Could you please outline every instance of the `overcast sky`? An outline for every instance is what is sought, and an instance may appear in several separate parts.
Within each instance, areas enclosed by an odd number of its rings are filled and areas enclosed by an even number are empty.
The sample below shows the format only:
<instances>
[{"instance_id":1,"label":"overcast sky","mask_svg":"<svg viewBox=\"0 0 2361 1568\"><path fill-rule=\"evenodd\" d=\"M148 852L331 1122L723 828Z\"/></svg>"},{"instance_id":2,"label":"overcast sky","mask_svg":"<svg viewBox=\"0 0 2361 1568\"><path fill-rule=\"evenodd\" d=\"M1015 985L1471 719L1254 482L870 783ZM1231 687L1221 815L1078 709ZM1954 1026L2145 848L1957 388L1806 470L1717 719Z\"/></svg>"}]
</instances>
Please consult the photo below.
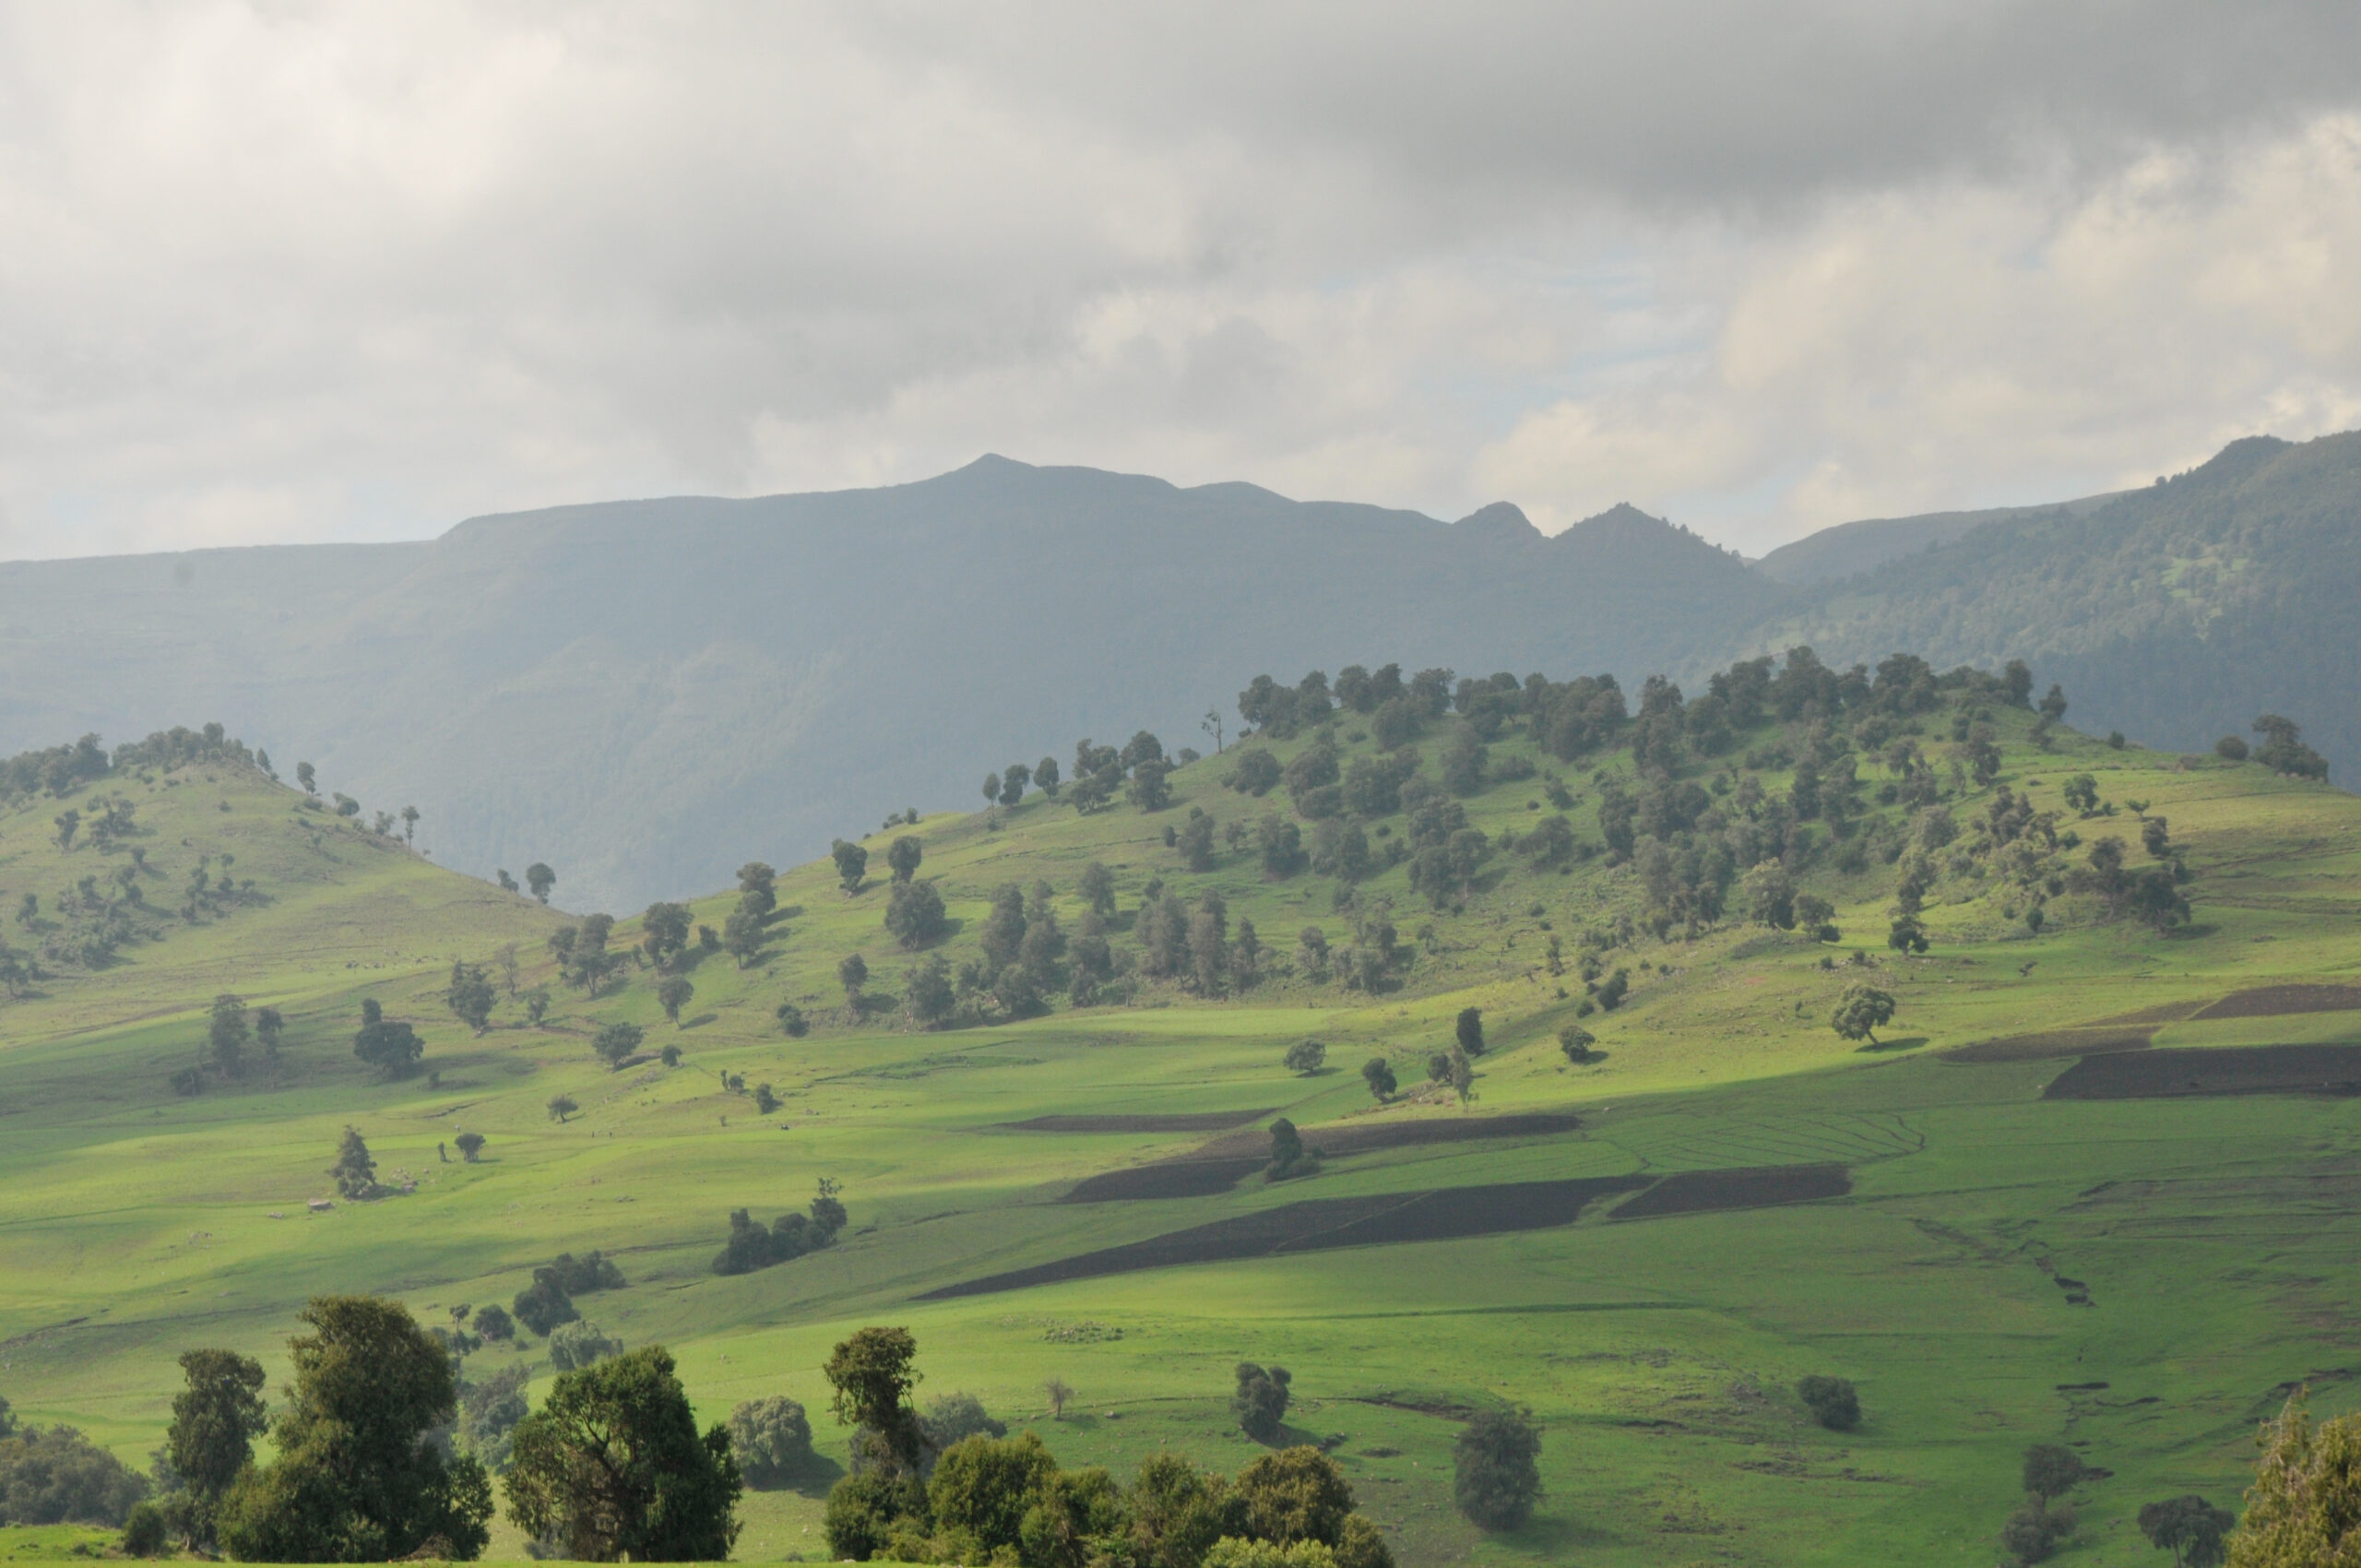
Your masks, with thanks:
<instances>
[{"instance_id":1,"label":"overcast sky","mask_svg":"<svg viewBox=\"0 0 2361 1568\"><path fill-rule=\"evenodd\" d=\"M756 493L916 480L990 452L1459 514L1505 497L1551 530L1625 499L1751 552L1846 517L2042 499L2145 482L2256 431L2302 438L2361 423L2361 5L1833 0L1604 4L839 6L0 3L0 557L260 541L425 537L480 512L655 493Z\"/></svg>"}]
</instances>

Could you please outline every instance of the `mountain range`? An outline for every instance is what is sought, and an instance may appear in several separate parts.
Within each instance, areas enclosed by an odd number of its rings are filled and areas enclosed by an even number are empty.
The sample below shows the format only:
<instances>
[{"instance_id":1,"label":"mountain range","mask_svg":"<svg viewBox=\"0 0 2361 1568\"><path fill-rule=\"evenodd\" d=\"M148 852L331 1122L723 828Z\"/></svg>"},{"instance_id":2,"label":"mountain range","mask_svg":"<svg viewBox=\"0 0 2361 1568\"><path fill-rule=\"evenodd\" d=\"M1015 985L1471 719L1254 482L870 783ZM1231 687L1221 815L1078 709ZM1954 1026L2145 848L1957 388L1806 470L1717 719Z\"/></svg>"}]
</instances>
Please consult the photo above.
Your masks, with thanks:
<instances>
[{"instance_id":1,"label":"mountain range","mask_svg":"<svg viewBox=\"0 0 2361 1568\"><path fill-rule=\"evenodd\" d=\"M1846 524L1752 563L1626 505L1547 538L1506 503L1448 524L1410 511L1291 500L1245 483L1199 486L990 457L931 481L880 489L737 500L688 497L578 505L469 519L432 541L229 549L0 565L0 747L14 750L214 719L374 811L420 808L420 840L444 864L486 875L541 860L557 869L561 905L619 909L723 882L750 851L785 865L873 827L885 813L973 802L980 757L1026 762L1143 729L1209 751L1208 709L1232 728L1241 672L1298 673L1396 658L1471 673L1542 669L1697 678L1733 657L1809 642L1833 664L1913 648L1943 664L2025 659L2068 689L2079 725L2194 750L2271 708L2296 718L2341 771L2361 765L2361 706L2355 703L2361 434L2296 445L2255 437L2154 488L2058 505Z\"/></svg>"}]
</instances>

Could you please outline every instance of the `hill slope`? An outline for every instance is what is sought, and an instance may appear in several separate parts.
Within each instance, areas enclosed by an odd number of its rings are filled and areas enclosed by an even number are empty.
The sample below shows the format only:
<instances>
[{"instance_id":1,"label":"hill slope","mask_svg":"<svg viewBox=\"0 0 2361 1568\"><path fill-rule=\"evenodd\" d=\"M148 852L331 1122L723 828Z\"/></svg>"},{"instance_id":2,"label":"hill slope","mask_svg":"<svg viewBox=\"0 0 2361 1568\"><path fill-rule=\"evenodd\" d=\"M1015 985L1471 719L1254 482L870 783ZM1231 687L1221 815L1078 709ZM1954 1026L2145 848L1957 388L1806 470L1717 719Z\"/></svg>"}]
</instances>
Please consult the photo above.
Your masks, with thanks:
<instances>
[{"instance_id":1,"label":"hill slope","mask_svg":"<svg viewBox=\"0 0 2361 1568\"><path fill-rule=\"evenodd\" d=\"M318 893L177 927L89 974L64 965L10 1013L0 1072L0 1390L30 1418L80 1423L129 1458L154 1447L180 1348L222 1343L279 1360L292 1310L322 1288L395 1291L422 1313L509 1299L558 1250L618 1256L630 1284L578 1302L609 1333L671 1344L706 1420L758 1395L821 1401L817 1362L856 1324L908 1323L932 1392L965 1389L1042 1435L1063 1463L1131 1467L1160 1445L1233 1469L1252 1453L1227 1409L1232 1364L1252 1358L1294 1369L1291 1441L1327 1441L1404 1560L1676 1562L1711 1535L1767 1563L1904 1561L1988 1552L2025 1443L2065 1439L2113 1473L2077 1497L2097 1560L2124 1561L2140 1503L2193 1490L2230 1503L2251 1462L2251 1424L2303 1377L2326 1406L2344 1400L2340 1302L2355 1289L2347 1078L2361 1057L2361 801L2323 785L2049 731L1993 683L1897 666L1866 687L1809 666L1685 705L1656 689L1625 719L1595 686L1467 695L1465 712L1416 721L1417 770L1378 778L1406 710L1338 714L1333 787L1310 725L1173 770L1163 809L1043 799L878 833L859 880L827 861L785 872L742 960L696 939L641 964L645 922L618 925L596 995L555 972L547 911L351 837ZM249 826L235 869L313 858L317 814L252 772L160 771L136 814L148 839L59 850L53 817L134 784L128 773L22 804L0 820L0 861L43 886L128 861L204 853L212 816ZM1548 1427L1542 1515L1513 1537L1481 1538L1451 1513L1443 1474L1461 1413L1501 1397L1533 1404ZM214 992L288 996L291 1037L277 1068L176 1097L166 1074L197 1056ZM852 1226L834 1246L743 1276L712 1272L731 1208L789 1211L823 1175L842 1181ZM363 995L419 1028L438 1079L373 1080L347 1044ZM752 1494L743 1557L812 1554L826 1466L809 1487ZM414 1193L308 1214L347 1123ZM908 953L888 931L893 838L914 838L945 923ZM521 967L479 1038L444 1009L449 957L488 962L514 940ZM1807 1372L1855 1379L1868 1417L1849 1434L1812 1427L1791 1392ZM1313 1175L1269 1180L1260 1126L1284 1111L1326 1156ZM1469 1006L1483 1024L1465 1102L1427 1075ZM1858 982L1897 1001L1872 1039L1840 1038L1830 1011ZM684 1053L607 1069L589 1042L617 1022ZM1916 885L1928 953L1886 944L1902 882ZM958 1028L916 1026L939 957ZM471 1354L470 1376L522 1360L548 1374L539 1341ZM490 1137L480 1164L443 1163L434 1151L464 1129ZM688 922L730 928L731 891L695 901ZM1083 1392L1054 1421L1037 1392L1053 1375ZM1082 892L1094 861L1109 873L1111 918ZM1375 1057L1400 1080L1382 1102L1358 1070ZM1307 1037L1328 1048L1308 1074L1281 1063ZM282 918L264 943L234 939L245 919ZM853 1007L840 968L856 952L868 971ZM211 968L160 967L215 941ZM1283 782L1252 794L1265 751ZM2093 848L2126 845L2120 881Z\"/></svg>"},{"instance_id":2,"label":"hill slope","mask_svg":"<svg viewBox=\"0 0 2361 1568\"><path fill-rule=\"evenodd\" d=\"M1626 507L1546 540L1513 507L1489 509L1457 529L1409 512L1291 501L1244 484L1183 490L1149 479L987 459L922 484L828 494L619 503L470 520L429 544L230 551L0 566L0 749L90 730L116 738L205 712L379 808L418 804L438 857L480 874L548 861L571 908L625 907L720 881L752 849L777 860L805 857L891 803L937 805L972 799L981 758L1029 760L1119 723L1190 735L1208 707L1229 714L1237 668L1311 665L1367 642L1373 625L1423 659L1477 670L1663 665L1709 627L1750 620L1778 595L1733 556Z\"/></svg>"}]
</instances>

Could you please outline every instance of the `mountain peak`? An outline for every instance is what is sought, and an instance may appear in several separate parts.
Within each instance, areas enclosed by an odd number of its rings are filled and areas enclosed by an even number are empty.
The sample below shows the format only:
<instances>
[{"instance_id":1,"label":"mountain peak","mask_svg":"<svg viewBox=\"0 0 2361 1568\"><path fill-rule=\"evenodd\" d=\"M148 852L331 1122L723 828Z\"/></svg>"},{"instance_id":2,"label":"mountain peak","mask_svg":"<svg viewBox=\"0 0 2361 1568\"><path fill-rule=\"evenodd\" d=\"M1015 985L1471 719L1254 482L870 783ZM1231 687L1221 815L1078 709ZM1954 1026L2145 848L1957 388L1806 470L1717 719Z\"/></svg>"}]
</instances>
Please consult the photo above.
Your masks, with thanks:
<instances>
[{"instance_id":1,"label":"mountain peak","mask_svg":"<svg viewBox=\"0 0 2361 1568\"><path fill-rule=\"evenodd\" d=\"M1453 526L1454 533L1464 533L1481 538L1523 540L1538 540L1543 537L1519 507L1512 503L1502 501L1489 504L1457 520Z\"/></svg>"}]
</instances>

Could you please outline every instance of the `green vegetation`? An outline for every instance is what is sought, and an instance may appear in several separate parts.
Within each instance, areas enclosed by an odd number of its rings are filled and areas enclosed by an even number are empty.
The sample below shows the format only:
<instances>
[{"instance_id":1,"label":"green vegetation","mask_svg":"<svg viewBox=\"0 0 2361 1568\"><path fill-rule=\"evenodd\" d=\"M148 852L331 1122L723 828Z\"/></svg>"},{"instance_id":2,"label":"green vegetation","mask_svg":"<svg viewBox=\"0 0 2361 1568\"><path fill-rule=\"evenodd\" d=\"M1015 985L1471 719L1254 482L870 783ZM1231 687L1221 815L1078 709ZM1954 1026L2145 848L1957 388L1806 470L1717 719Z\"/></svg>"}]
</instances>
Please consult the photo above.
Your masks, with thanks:
<instances>
[{"instance_id":1,"label":"green vegetation","mask_svg":"<svg viewBox=\"0 0 2361 1568\"><path fill-rule=\"evenodd\" d=\"M663 1344L700 1434L760 1401L828 1405L822 1366L866 1324L906 1324L935 1379L1037 1427L1054 1451L1019 1514L1084 1541L1113 1518L1081 1475L1106 1470L1133 1539L1189 1538L1182 1567L1263 1550L1220 1512L1249 1456L1239 1363L1251 1357L1277 1442L1320 1443L1400 1562L1541 1554L1653 1564L1731 1538L1780 1563L1987 1554L2024 1493L2023 1450L2050 1443L2103 1469L2011 1526L2023 1540L2141 1555L2143 1507L2243 1491L2252 1431L2299 1382L2343 1409L2338 1303L2358 1284L2340 1205L2350 1100L2299 1092L2070 1097L2067 1074L2198 1051L2341 1051L2355 1036L2361 803L2258 761L2111 749L2045 719L2006 677L1835 671L1799 658L1623 702L1608 685L1340 673L1357 706L1271 721L1222 757L1167 766L1160 746L1083 747L1058 791L889 828L924 845L908 878L846 885L833 856L656 912L602 925L435 869L407 847L224 757L104 768L0 813L0 880L25 993L0 1005L0 1384L22 1427L76 1428L131 1472L167 1440L193 1351L254 1359L275 1389L311 1292L382 1292L437 1328L457 1448L495 1475L556 1384ZM748 1418L741 1558L827 1551L830 1489L868 1438L922 1469L935 1422L890 1347L846 1373L845 1425ZM1476 1412L1526 1408L1543 1430L1529 1518L1487 1528L1460 1508L1457 1452ZM1183 1233L1306 1203L1335 1205L1322 1246L1206 1253ZM826 1173L830 1242L738 1272L715 1268L740 1208L765 1254ZM942 1288L1152 1241L1149 1265L988 1294L917 1299ZM890 1467L835 1508L886 1547L926 1488ZM133 935L97 965L46 944L111 903ZM910 951L885 924L896 886L932 888L943 927ZM240 895L191 915L107 888L218 885L226 854ZM418 1041L407 1076L355 1054L355 1017ZM1857 1041L1829 1027L1849 987L1892 1000ZM1803 1384L1849 1383L1866 1420L1825 1427ZM747 960L694 934L742 913L762 935ZM1280 1119L1319 1174L1267 1181ZM2131 890L2149 871L2188 912L2159 924ZM1910 888L1924 953L1880 942ZM493 1556L521 1555L526 1538L504 1511L484 1523ZM1226 780L1257 751L1280 770L1260 796ZM1161 810L1127 797L1141 760L1163 765ZM1077 1182L1112 1174L1134 1194L1062 1203ZM1264 851L1270 818L1298 828L1301 862ZM1161 829L1208 821L1210 867ZM622 1026L643 1031L612 1071L593 1042ZM134 808L102 849L90 826L117 794ZM1086 1391L1055 1417L1039 1393L1053 1379ZM632 1062L653 1028L686 1056ZM482 1028L450 999L482 976ZM673 1026L661 992L694 982Z\"/></svg>"}]
</instances>

